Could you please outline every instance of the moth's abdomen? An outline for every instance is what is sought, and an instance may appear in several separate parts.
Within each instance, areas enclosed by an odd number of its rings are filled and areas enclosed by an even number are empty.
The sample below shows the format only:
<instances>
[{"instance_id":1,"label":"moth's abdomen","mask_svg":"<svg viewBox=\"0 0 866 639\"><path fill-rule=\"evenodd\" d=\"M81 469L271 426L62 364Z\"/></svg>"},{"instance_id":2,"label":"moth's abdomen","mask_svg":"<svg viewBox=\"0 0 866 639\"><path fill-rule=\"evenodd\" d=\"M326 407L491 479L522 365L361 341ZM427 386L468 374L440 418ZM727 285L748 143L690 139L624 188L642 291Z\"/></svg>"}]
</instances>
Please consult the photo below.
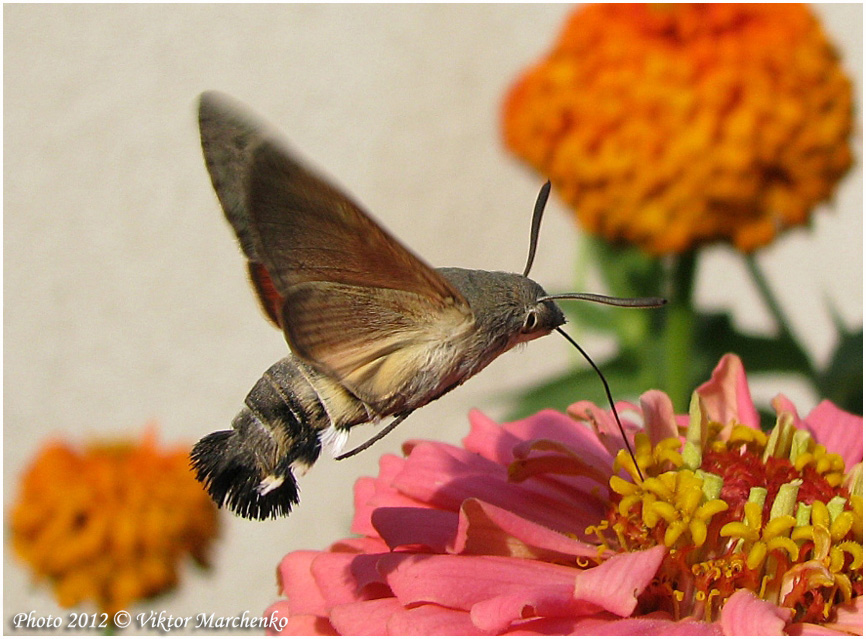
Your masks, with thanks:
<instances>
[{"instance_id":1,"label":"moth's abdomen","mask_svg":"<svg viewBox=\"0 0 866 639\"><path fill-rule=\"evenodd\" d=\"M321 435L328 427L343 428L369 419L365 406L332 381L325 378L294 358L287 357L273 365L259 380L247 396L244 406L232 422L232 429L213 433L200 440L193 449L191 459L198 480L202 482L218 506L226 505L237 514L247 518L260 519L287 515L299 500L298 486L293 471L303 471L315 462L321 451Z\"/></svg>"}]
</instances>

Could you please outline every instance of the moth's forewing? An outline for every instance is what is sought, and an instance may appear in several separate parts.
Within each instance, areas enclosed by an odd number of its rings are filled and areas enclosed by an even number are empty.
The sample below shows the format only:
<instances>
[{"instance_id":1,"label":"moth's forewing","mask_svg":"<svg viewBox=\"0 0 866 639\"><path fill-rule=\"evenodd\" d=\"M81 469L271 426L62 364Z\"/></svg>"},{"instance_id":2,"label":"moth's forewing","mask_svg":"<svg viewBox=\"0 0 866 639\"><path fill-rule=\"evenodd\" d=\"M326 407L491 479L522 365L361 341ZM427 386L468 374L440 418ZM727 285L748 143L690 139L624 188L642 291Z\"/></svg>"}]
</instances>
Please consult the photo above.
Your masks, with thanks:
<instances>
[{"instance_id":1,"label":"moth's forewing","mask_svg":"<svg viewBox=\"0 0 866 639\"><path fill-rule=\"evenodd\" d=\"M256 254L247 204L246 182L253 150L261 143L267 133L267 127L243 110L239 104L230 98L217 92L202 93L199 106L199 127L204 158L213 186L227 218L234 230L247 257L253 261L260 261Z\"/></svg>"},{"instance_id":2,"label":"moth's forewing","mask_svg":"<svg viewBox=\"0 0 866 639\"><path fill-rule=\"evenodd\" d=\"M436 365L435 352L442 342L469 329L473 322L472 311L462 294L443 277L400 244L343 193L303 165L269 129L228 97L213 92L202 95L199 116L203 151L215 191L249 261L250 276L266 314L282 328L293 352L345 384L355 395L372 406L382 406L416 376L420 367Z\"/></svg>"},{"instance_id":3,"label":"moth's forewing","mask_svg":"<svg viewBox=\"0 0 866 639\"><path fill-rule=\"evenodd\" d=\"M280 292L285 296L291 286L304 282L321 281L408 291L429 298L429 303L436 306L466 304L461 293L431 267L425 264L375 222L345 195L301 164L279 143L268 139L255 149L248 177L248 206L255 233L257 251Z\"/></svg>"},{"instance_id":4,"label":"moth's forewing","mask_svg":"<svg viewBox=\"0 0 866 639\"><path fill-rule=\"evenodd\" d=\"M430 350L435 350L443 341L469 329L473 320L472 312L462 294L438 273L417 258L342 193L299 163L278 143L266 139L254 152L249 172L248 204L257 252L285 302L280 322L292 351L335 376L364 401L374 406L385 406L388 398L403 390L410 380L416 378L420 367L431 364Z\"/></svg>"},{"instance_id":5,"label":"moth's forewing","mask_svg":"<svg viewBox=\"0 0 866 639\"><path fill-rule=\"evenodd\" d=\"M253 229L247 206L247 179L253 151L267 136L272 134L267 126L246 112L241 105L229 97L217 92L205 92L200 96L199 111L199 125L202 148L206 166L213 186L227 219L231 225L248 260L248 270L251 281L265 313L275 325L280 326L279 314L284 302L256 252Z\"/></svg>"}]
</instances>

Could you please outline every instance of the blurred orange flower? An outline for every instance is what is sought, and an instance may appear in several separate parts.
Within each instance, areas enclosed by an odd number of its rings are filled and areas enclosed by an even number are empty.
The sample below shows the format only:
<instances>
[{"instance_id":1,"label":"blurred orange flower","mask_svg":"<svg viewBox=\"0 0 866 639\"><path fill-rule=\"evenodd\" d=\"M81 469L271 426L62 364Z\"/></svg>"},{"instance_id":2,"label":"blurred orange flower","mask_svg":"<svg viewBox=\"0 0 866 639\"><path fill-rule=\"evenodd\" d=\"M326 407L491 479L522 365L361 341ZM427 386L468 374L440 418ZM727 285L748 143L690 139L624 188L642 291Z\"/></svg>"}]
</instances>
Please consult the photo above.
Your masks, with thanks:
<instances>
[{"instance_id":1,"label":"blurred orange flower","mask_svg":"<svg viewBox=\"0 0 866 639\"><path fill-rule=\"evenodd\" d=\"M506 145L551 180L587 229L610 240L634 243L656 254L683 251L702 243L725 239L746 252L769 243L781 228L807 223L813 206L831 196L834 186L851 165L852 157L847 141L852 125L852 86L820 24L806 6L789 4L598 4L575 10L552 51L521 77L508 94L502 115Z\"/></svg>"},{"instance_id":2,"label":"blurred orange flower","mask_svg":"<svg viewBox=\"0 0 866 639\"><path fill-rule=\"evenodd\" d=\"M135 601L164 592L176 586L178 562L188 553L201 565L207 565L207 550L218 529L217 510L189 469L188 447L158 450L154 429L149 429L140 442L94 443L80 452L67 443L55 441L45 445L22 478L11 519L12 543L17 554L29 564L36 577L50 580L59 604L68 608L87 600L95 602L100 610L110 615Z\"/></svg>"}]
</instances>

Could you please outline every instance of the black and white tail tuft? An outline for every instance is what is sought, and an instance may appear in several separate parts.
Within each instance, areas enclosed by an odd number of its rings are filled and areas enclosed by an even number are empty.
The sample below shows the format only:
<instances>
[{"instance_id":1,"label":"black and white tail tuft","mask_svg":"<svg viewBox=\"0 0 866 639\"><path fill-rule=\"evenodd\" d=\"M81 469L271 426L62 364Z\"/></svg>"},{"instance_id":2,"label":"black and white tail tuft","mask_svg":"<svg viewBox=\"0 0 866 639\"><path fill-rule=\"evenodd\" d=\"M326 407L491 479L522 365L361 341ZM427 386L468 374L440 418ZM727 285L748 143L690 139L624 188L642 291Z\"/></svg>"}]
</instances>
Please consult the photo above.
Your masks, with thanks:
<instances>
[{"instance_id":1,"label":"black and white tail tuft","mask_svg":"<svg viewBox=\"0 0 866 639\"><path fill-rule=\"evenodd\" d=\"M287 456L266 474L257 460L254 450L244 442L237 430L227 430L213 433L198 441L191 454L191 462L197 478L205 487L218 506L225 505L237 514L246 518L263 520L288 515L299 500L298 486L291 467L291 461Z\"/></svg>"}]
</instances>

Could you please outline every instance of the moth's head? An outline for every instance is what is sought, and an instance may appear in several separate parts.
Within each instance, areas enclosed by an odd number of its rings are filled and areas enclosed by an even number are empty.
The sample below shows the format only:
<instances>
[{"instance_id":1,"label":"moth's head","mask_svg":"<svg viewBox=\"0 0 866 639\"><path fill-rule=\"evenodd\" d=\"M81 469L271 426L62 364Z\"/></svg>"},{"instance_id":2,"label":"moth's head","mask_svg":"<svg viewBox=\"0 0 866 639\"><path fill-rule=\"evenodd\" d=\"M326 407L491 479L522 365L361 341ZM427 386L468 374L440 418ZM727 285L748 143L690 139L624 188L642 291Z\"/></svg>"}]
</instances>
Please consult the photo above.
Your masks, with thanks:
<instances>
[{"instance_id":1,"label":"moth's head","mask_svg":"<svg viewBox=\"0 0 866 639\"><path fill-rule=\"evenodd\" d=\"M489 343L491 349L505 350L519 343L529 341L544 336L565 323L565 317L555 302L544 298L546 294L543 288L531 279L514 273L479 271L456 268L438 269L463 295L471 308L475 319L476 333Z\"/></svg>"},{"instance_id":2,"label":"moth's head","mask_svg":"<svg viewBox=\"0 0 866 639\"><path fill-rule=\"evenodd\" d=\"M546 293L542 287L532 280L521 276L513 276L520 279L518 288L521 294L519 301L514 310L514 321L520 320L520 327L516 330L517 343L530 341L546 335L566 322L563 312L553 300L545 299Z\"/></svg>"},{"instance_id":3,"label":"moth's head","mask_svg":"<svg viewBox=\"0 0 866 639\"><path fill-rule=\"evenodd\" d=\"M530 300L527 304L521 334L523 338L518 341L528 341L547 334L565 323L564 315L553 300L560 299L582 300L617 306L634 307L659 307L667 302L660 298L616 298L590 293L569 293L553 295L547 295L540 286L528 278L535 256L542 217L551 187L551 182L547 181L542 187L537 198L533 214L530 235L530 242L528 258L522 276L513 275L525 283L526 297Z\"/></svg>"}]
</instances>

